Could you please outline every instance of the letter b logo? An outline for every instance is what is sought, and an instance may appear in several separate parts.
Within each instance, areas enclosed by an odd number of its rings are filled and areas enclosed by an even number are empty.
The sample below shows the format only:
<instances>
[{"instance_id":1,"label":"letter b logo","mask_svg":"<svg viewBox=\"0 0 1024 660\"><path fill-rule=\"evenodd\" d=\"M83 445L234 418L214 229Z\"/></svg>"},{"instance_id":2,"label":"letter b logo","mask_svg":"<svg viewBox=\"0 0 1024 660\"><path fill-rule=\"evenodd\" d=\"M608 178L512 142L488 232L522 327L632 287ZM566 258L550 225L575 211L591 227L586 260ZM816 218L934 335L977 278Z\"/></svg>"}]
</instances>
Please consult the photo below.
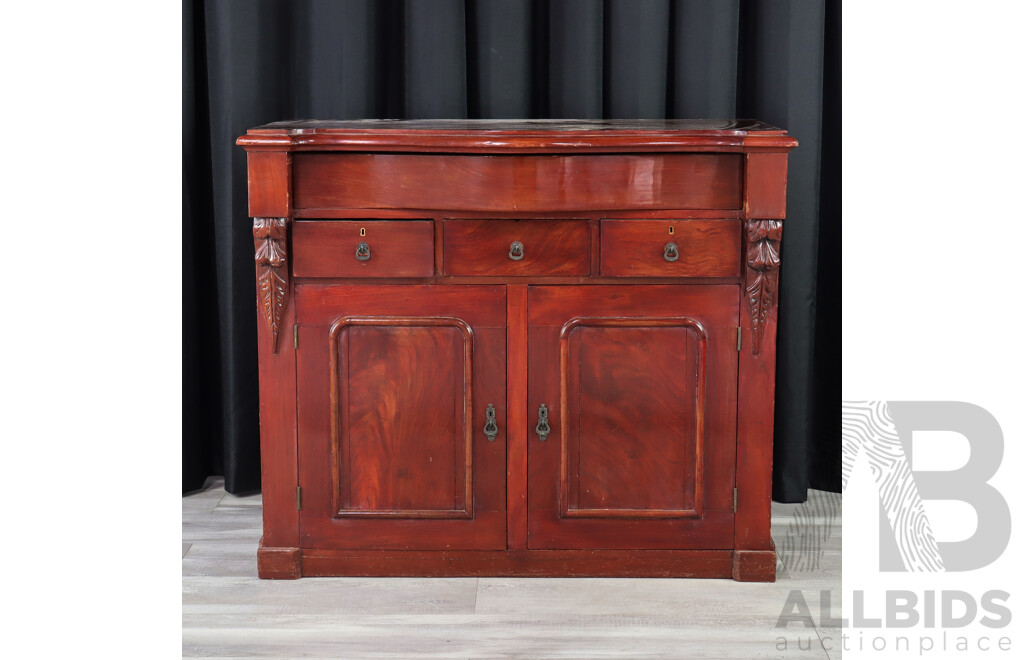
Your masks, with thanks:
<instances>
[{"instance_id":1,"label":"letter b logo","mask_svg":"<svg viewBox=\"0 0 1024 660\"><path fill-rule=\"evenodd\" d=\"M1010 535L1011 519L1007 503L998 491L987 483L1001 464L1004 448L1002 431L994 417L980 406L962 402L903 401L899 402L843 402L844 487L858 454L863 451L866 455L880 493L880 570L886 571L967 571L981 568L995 561L1007 547ZM970 455L966 465L952 471L912 471L912 436L915 431L949 431L961 434L969 443ZM978 523L976 531L970 538L955 542L936 542L922 502L926 500L954 500L968 503L976 512Z\"/></svg>"}]
</instances>

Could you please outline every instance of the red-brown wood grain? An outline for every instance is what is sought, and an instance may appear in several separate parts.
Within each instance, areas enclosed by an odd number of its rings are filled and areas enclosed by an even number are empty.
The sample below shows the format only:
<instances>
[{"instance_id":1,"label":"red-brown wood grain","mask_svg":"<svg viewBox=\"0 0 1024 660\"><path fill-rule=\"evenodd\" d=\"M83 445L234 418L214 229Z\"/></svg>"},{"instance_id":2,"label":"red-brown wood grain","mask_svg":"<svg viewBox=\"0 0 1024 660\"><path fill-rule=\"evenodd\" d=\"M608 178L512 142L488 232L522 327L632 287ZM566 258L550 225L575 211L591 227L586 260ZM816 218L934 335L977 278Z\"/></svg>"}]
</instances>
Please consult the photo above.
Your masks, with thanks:
<instances>
[{"instance_id":1,"label":"red-brown wood grain","mask_svg":"<svg viewBox=\"0 0 1024 660\"><path fill-rule=\"evenodd\" d=\"M481 153L691 152L747 152L788 150L796 146L796 141L783 130L756 120L731 119L535 120L436 120L405 121L386 120L298 121L279 122L251 129L236 142L248 151L323 151Z\"/></svg>"},{"instance_id":2,"label":"red-brown wood grain","mask_svg":"<svg viewBox=\"0 0 1024 660\"><path fill-rule=\"evenodd\" d=\"M294 307L303 325L329 325L346 315L381 316L449 317L458 318L469 325L476 332L481 328L497 328L503 330L506 326L506 287L489 280L487 285L457 285L363 284L342 286L326 284L300 284L295 286Z\"/></svg>"},{"instance_id":3,"label":"red-brown wood grain","mask_svg":"<svg viewBox=\"0 0 1024 660\"><path fill-rule=\"evenodd\" d=\"M328 277L428 277L434 275L434 228L431 220L412 220L394 221L365 219L357 221L320 221L304 220L294 222L292 230L293 274L297 277L323 278ZM361 261L356 255L360 243L367 244L366 259Z\"/></svg>"},{"instance_id":4,"label":"red-brown wood grain","mask_svg":"<svg viewBox=\"0 0 1024 660\"><path fill-rule=\"evenodd\" d=\"M751 250L749 238L745 242L748 248L747 278L744 303L741 307L741 323L746 335L740 354L737 415L738 419L736 468L737 492L737 505L735 539L734 547L738 550L753 551L768 551L773 549L771 534L771 509L774 413L777 305L770 305L764 321L755 324L753 312L761 307L765 293L751 286L759 271L751 270L750 265L761 252ZM774 579L775 562L762 558L759 569L754 575L765 575L766 566L771 566L771 579ZM760 334L755 354L753 337L756 325ZM776 291L770 291L772 299L776 295Z\"/></svg>"},{"instance_id":5,"label":"red-brown wood grain","mask_svg":"<svg viewBox=\"0 0 1024 660\"><path fill-rule=\"evenodd\" d=\"M302 576L424 576L431 577L454 576L478 577L501 576L554 577L659 577L730 578L733 565L732 551L726 550L567 550L482 552L470 551L454 551L434 552L406 551L398 552L376 551L303 549L301 565Z\"/></svg>"},{"instance_id":6,"label":"red-brown wood grain","mask_svg":"<svg viewBox=\"0 0 1024 660\"><path fill-rule=\"evenodd\" d=\"M260 414L260 449L263 502L263 539L265 544L272 547L298 547L298 512L295 505L295 496L298 483L297 449L296 440L295 352L291 341L280 341L277 354L273 354L271 333L262 315L258 313L257 336L261 353L266 355L259 362ZM294 318L294 306L285 309L283 323L290 328Z\"/></svg>"},{"instance_id":7,"label":"red-brown wood grain","mask_svg":"<svg viewBox=\"0 0 1024 660\"><path fill-rule=\"evenodd\" d=\"M575 219L598 218L644 219L744 219L743 208L719 210L697 209L608 209L592 211L571 210L536 212L506 208L483 213L478 211L447 209L443 210L444 218L526 219L534 219L540 217L548 219ZM438 209L414 209L410 208L394 209L310 208L308 209L293 209L292 217L299 219L343 219L372 217L382 219L419 219L438 213ZM596 237L592 245L599 246Z\"/></svg>"},{"instance_id":8,"label":"red-brown wood grain","mask_svg":"<svg viewBox=\"0 0 1024 660\"><path fill-rule=\"evenodd\" d=\"M775 582L776 576L777 558L773 543L770 549L755 551L738 550L734 552L732 574L734 580L744 582Z\"/></svg>"},{"instance_id":9,"label":"red-brown wood grain","mask_svg":"<svg viewBox=\"0 0 1024 660\"><path fill-rule=\"evenodd\" d=\"M754 153L746 155L746 185L744 199L745 218L755 218L785 219L786 215L787 169L788 153Z\"/></svg>"},{"instance_id":10,"label":"red-brown wood grain","mask_svg":"<svg viewBox=\"0 0 1024 660\"><path fill-rule=\"evenodd\" d=\"M702 514L703 425L705 390L706 337L702 328L692 319L652 319L637 318L575 319L563 326L560 333L560 375L563 422L559 507L561 517L697 518Z\"/></svg>"},{"instance_id":11,"label":"red-brown wood grain","mask_svg":"<svg viewBox=\"0 0 1024 660\"><path fill-rule=\"evenodd\" d=\"M288 217L291 213L291 154L284 152L252 152L247 155L248 169L249 213L251 217Z\"/></svg>"},{"instance_id":12,"label":"red-brown wood grain","mask_svg":"<svg viewBox=\"0 0 1024 660\"><path fill-rule=\"evenodd\" d=\"M538 325L556 326L560 329L565 322L574 316L587 317L631 317L674 318L699 312L701 321L705 328L716 326L737 326L739 317L738 287L734 285L721 285L711 284L696 286L681 284L649 284L645 283L622 287L613 285L590 285L574 287L550 286L534 286L530 288L528 318L531 326ZM569 305L577 313L567 316Z\"/></svg>"},{"instance_id":13,"label":"red-brown wood grain","mask_svg":"<svg viewBox=\"0 0 1024 660\"><path fill-rule=\"evenodd\" d=\"M601 224L601 275L616 277L717 277L739 276L740 272L741 230L740 222L733 220L664 220L602 219ZM666 260L668 243L676 244L675 261Z\"/></svg>"},{"instance_id":14,"label":"red-brown wood grain","mask_svg":"<svg viewBox=\"0 0 1024 660\"><path fill-rule=\"evenodd\" d=\"M263 545L276 548L297 548L299 544L299 521L294 499L298 482L296 430L296 408L295 353L291 343L280 340L281 330L292 326L296 319L294 304L287 304L295 286L287 274L287 217L290 207L289 154L249 154L250 170L250 200L256 200L255 211L270 212L271 217L254 221L255 263L254 293L257 297L257 340L259 351L258 377L261 396L259 405L261 478L263 497ZM282 566L282 553L271 553L259 563L261 574L288 573ZM274 290L284 297L280 300L272 299L268 309L265 283L269 276L279 288ZM284 254L284 264L277 269L272 264L278 261L271 252ZM274 270L284 270L280 280L272 276Z\"/></svg>"},{"instance_id":15,"label":"red-brown wood grain","mask_svg":"<svg viewBox=\"0 0 1024 660\"><path fill-rule=\"evenodd\" d=\"M474 156L470 155L302 153L292 156L294 207L299 208L328 208L341 207L374 209L411 208L491 211L508 209L541 213L550 211L620 209L740 209L743 204L743 156L736 154L682 154L531 156Z\"/></svg>"},{"instance_id":16,"label":"red-brown wood grain","mask_svg":"<svg viewBox=\"0 0 1024 660\"><path fill-rule=\"evenodd\" d=\"M375 318L345 317L331 327L332 460L335 516L390 516L412 518L471 518L473 513L472 460L474 433L472 426L473 336L470 328L457 319L401 317Z\"/></svg>"},{"instance_id":17,"label":"red-brown wood grain","mask_svg":"<svg viewBox=\"0 0 1024 660\"><path fill-rule=\"evenodd\" d=\"M353 296L331 309L335 315L348 313L329 325L300 325L298 360L299 440L300 483L303 487L300 546L322 548L443 549L505 549L505 434L500 432L492 443L483 433L486 403L494 403L499 430L505 427L505 333L503 327L475 327L460 318L483 312L504 322L505 295L488 296L484 287L390 287L415 290L414 301L403 307L380 294L389 287L352 287ZM434 306L454 288L462 289L460 299L446 316L418 315L415 310Z\"/></svg>"},{"instance_id":18,"label":"red-brown wood grain","mask_svg":"<svg viewBox=\"0 0 1024 660\"><path fill-rule=\"evenodd\" d=\"M301 551L299 547L279 547L265 546L262 538L257 553L257 564L259 577L265 579L296 579L302 576Z\"/></svg>"},{"instance_id":19,"label":"red-brown wood grain","mask_svg":"<svg viewBox=\"0 0 1024 660\"><path fill-rule=\"evenodd\" d=\"M776 312L781 224L785 214L787 152L797 144L785 131L752 120L444 120L398 121L285 122L252 129L237 141L249 152L249 197L260 283L281 282L259 320L264 532L257 558L260 577L289 579L303 575L468 575L729 577L743 581L773 581L776 557L770 530ZM550 434L541 442L535 429L541 402L549 409ZM484 432L487 404L494 405L496 431L492 442ZM524 243L523 260L508 258L512 240ZM356 245L366 241L371 258L355 259ZM679 259L665 260L667 242L676 242Z\"/></svg>"},{"instance_id":20,"label":"red-brown wood grain","mask_svg":"<svg viewBox=\"0 0 1024 660\"><path fill-rule=\"evenodd\" d=\"M507 344L508 447L507 458L507 477L508 549L521 550L527 548L527 480L528 476L527 457L528 438L527 403L528 361L528 320L527 316L528 286L519 284L512 284L507 286L507 321L508 325Z\"/></svg>"},{"instance_id":21,"label":"red-brown wood grain","mask_svg":"<svg viewBox=\"0 0 1024 660\"><path fill-rule=\"evenodd\" d=\"M479 276L584 276L590 274L590 229L586 220L458 220L446 219L443 224L445 264L445 274L450 275ZM512 243L518 243L522 246L521 259L513 259Z\"/></svg>"},{"instance_id":22,"label":"red-brown wood grain","mask_svg":"<svg viewBox=\"0 0 1024 660\"><path fill-rule=\"evenodd\" d=\"M735 417L737 290L736 286L633 286L625 289L597 285L581 287L530 287L529 310L529 547L533 549L612 548L731 548L733 469ZM620 478L606 478L598 492L631 507L611 502L572 515L569 488L586 488L587 462L602 452L618 454ZM692 492L690 510L683 500L666 509L668 491L655 490L662 468L650 469L650 462L664 460L667 454L657 449L659 442L673 442L670 429L692 423L676 440L675 455L690 467L679 466L674 475L678 494ZM671 400L660 398L673 391L664 381L667 375L663 365L647 371L669 353L689 356L694 382ZM605 329L606 338L587 353L569 355L574 331ZM549 409L551 433L543 442L533 430L541 403ZM618 341L628 341L642 367L631 366L623 349L606 340L614 332ZM587 403L593 416L610 418L612 423L595 425L580 418ZM707 432L717 441L700 450L697 436ZM689 328L707 340L673 332L670 328ZM645 500L657 503L646 510L636 504ZM633 397L649 397L636 410ZM634 463L623 459L621 452L633 452ZM696 381L700 372L707 373L706 384ZM578 440L586 430L588 447ZM620 427L626 424L643 436ZM581 365L583 356L595 363Z\"/></svg>"}]
</instances>

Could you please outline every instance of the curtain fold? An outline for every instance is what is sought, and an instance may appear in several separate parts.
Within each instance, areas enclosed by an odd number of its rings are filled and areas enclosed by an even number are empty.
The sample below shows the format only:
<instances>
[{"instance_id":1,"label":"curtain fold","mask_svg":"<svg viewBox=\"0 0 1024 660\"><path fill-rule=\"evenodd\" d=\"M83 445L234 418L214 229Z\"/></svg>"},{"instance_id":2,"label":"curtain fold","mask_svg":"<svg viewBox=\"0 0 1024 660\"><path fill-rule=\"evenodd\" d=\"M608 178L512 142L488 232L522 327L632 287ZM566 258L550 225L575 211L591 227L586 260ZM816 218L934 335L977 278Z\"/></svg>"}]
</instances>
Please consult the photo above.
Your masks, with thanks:
<instances>
[{"instance_id":1,"label":"curtain fold","mask_svg":"<svg viewBox=\"0 0 1024 660\"><path fill-rule=\"evenodd\" d=\"M469 91L468 106L469 116L492 118L516 118L533 116L534 111L533 82L532 77L534 57L533 46L533 4L530 0L495 2L470 0L467 4L467 84Z\"/></svg>"},{"instance_id":2,"label":"curtain fold","mask_svg":"<svg viewBox=\"0 0 1024 660\"><path fill-rule=\"evenodd\" d=\"M602 3L589 0L566 0L550 4L548 42L548 116L553 117L589 119L602 118L604 89L603 78L604 15Z\"/></svg>"},{"instance_id":3,"label":"curtain fold","mask_svg":"<svg viewBox=\"0 0 1024 660\"><path fill-rule=\"evenodd\" d=\"M838 292L839 229L838 48L839 1L751 0L320 0L194 1L185 3L183 33L183 249L184 361L183 491L199 488L208 474L224 474L229 493L259 489L259 466L256 313L251 233L247 215L245 155L233 140L251 126L278 120L308 118L600 118L753 117L784 127L802 143L791 155L780 299L774 498L801 502L809 486L837 490L840 467L838 448L839 317Z\"/></svg>"},{"instance_id":4,"label":"curtain fold","mask_svg":"<svg viewBox=\"0 0 1024 660\"><path fill-rule=\"evenodd\" d=\"M605 75L603 105L605 118L664 118L666 110L668 57L669 15L669 0L607 0L605 4L604 43L603 55Z\"/></svg>"}]
</instances>

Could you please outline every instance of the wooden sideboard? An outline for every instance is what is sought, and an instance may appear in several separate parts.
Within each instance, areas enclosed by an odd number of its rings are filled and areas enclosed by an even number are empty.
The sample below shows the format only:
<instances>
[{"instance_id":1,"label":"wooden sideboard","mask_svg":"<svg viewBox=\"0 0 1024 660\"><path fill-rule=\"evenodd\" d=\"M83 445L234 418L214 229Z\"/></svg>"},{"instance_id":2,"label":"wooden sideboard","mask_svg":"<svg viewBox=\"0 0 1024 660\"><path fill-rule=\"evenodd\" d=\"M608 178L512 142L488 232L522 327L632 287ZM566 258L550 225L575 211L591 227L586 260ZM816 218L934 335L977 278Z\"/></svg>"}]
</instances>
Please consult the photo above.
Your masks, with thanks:
<instances>
[{"instance_id":1,"label":"wooden sideboard","mask_svg":"<svg viewBox=\"0 0 1024 660\"><path fill-rule=\"evenodd\" d=\"M776 318L780 241L785 214L787 155L797 142L784 131L752 120L458 121L286 121L252 129L237 140L248 152L249 213L253 218L258 303L260 404L264 531L258 554L259 576L266 578L344 575L684 576L774 581L776 560L770 529Z\"/></svg>"}]
</instances>

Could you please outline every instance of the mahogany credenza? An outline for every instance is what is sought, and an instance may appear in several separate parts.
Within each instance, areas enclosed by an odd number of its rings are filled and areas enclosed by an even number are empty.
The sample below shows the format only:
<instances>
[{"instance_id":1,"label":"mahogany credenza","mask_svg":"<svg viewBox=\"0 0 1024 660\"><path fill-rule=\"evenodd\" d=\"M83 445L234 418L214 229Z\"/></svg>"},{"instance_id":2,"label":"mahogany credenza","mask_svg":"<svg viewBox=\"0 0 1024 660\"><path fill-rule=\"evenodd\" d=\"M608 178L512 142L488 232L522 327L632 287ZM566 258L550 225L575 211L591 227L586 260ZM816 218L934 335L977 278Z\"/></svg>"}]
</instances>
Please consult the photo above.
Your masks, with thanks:
<instances>
[{"instance_id":1,"label":"mahogany credenza","mask_svg":"<svg viewBox=\"0 0 1024 660\"><path fill-rule=\"evenodd\" d=\"M246 149L258 292L259 374L264 530L257 561L261 578L355 575L693 576L771 582L777 561L770 530L776 323L780 241L786 204L787 155L797 142L784 131L753 120L451 121L285 121L251 129L237 141Z\"/></svg>"}]
</instances>

